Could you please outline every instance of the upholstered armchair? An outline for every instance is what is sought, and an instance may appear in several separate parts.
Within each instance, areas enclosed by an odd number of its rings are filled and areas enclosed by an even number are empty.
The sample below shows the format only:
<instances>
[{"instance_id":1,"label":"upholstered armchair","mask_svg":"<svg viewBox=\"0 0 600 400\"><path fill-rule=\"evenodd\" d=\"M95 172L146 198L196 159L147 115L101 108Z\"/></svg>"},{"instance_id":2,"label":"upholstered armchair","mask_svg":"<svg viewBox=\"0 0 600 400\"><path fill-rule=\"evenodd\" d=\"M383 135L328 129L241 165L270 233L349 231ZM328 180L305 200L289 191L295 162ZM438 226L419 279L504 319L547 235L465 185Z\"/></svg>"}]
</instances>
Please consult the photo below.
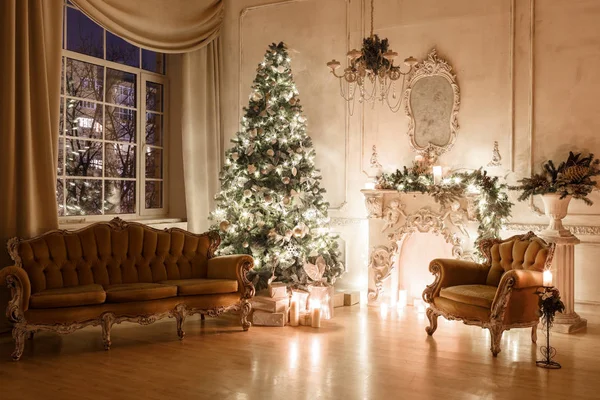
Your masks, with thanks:
<instances>
[{"instance_id":1,"label":"upholstered armchair","mask_svg":"<svg viewBox=\"0 0 600 400\"><path fill-rule=\"evenodd\" d=\"M531 328L532 342L536 342L537 335L536 331L539 320L537 288L542 287L543 277L543 270L550 267L555 246L545 242L530 232L524 235L518 235L504 240L496 239L483 240L479 246L486 259L482 264L463 260L451 259L436 259L430 262L429 271L436 276L434 282L426 288L423 294L424 301L429 304L427 314L430 324L425 331L431 336L437 328L437 319L440 315L449 320L460 320L469 325L475 325L489 329L491 336L491 352L495 357L500 351L501 338L504 331L514 328Z\"/></svg>"}]
</instances>

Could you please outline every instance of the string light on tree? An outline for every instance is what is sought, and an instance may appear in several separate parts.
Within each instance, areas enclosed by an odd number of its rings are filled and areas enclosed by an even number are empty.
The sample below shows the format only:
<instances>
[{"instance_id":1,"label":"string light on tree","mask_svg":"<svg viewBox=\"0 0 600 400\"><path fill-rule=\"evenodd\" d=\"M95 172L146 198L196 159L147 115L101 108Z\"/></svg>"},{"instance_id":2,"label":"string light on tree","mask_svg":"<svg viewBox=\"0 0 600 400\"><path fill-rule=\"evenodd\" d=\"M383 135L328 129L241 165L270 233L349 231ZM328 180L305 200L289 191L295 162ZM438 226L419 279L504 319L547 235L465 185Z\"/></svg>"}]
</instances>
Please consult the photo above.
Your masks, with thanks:
<instances>
[{"instance_id":1,"label":"string light on tree","mask_svg":"<svg viewBox=\"0 0 600 400\"><path fill-rule=\"evenodd\" d=\"M290 60L284 43L270 45L258 69L249 98L249 103L241 120L241 129L232 141L233 145L226 153L226 158L221 175L221 191L215 196L217 207L210 217L214 222L212 229L219 230L222 240L219 254L251 254L255 260L255 267L251 274L259 290L274 273L277 280L303 287L314 282L306 273L303 267L307 263L314 263L319 255L327 264L321 279L331 285L343 271L336 237L329 234L327 210L329 205L323 198L324 191L320 186L321 174L315 169L312 142L306 131L306 119L303 115L297 88L294 83L290 67Z\"/></svg>"}]
</instances>

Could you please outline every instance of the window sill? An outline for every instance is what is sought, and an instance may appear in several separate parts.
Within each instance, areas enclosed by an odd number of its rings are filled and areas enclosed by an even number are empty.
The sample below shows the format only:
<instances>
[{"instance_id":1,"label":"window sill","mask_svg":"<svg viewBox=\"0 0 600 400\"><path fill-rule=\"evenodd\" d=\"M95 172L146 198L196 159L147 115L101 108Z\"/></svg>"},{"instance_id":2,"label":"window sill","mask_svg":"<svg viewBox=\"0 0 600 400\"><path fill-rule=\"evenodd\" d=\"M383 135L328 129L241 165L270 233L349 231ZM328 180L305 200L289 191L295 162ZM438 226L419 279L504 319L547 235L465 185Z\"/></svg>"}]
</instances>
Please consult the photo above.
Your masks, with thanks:
<instances>
[{"instance_id":1,"label":"window sill","mask_svg":"<svg viewBox=\"0 0 600 400\"><path fill-rule=\"evenodd\" d=\"M129 222L137 222L159 229L176 227L187 230L187 220L182 218L156 217L140 217L136 218L121 218ZM74 218L70 219L66 218L62 220L59 219L59 229L70 230L75 230L83 228L100 221L101 220L85 220L85 218L78 219ZM108 218L106 222L111 221Z\"/></svg>"}]
</instances>

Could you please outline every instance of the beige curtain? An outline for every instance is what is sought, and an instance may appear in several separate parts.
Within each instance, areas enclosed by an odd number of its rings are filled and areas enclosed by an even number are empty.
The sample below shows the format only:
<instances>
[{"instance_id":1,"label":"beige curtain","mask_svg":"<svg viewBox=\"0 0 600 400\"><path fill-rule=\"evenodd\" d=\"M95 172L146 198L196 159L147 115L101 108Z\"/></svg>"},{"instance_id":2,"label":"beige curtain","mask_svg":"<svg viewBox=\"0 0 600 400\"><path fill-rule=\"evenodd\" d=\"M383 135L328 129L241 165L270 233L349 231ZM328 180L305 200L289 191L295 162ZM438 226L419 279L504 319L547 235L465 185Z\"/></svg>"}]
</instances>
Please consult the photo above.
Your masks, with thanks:
<instances>
[{"instance_id":1,"label":"beige curtain","mask_svg":"<svg viewBox=\"0 0 600 400\"><path fill-rule=\"evenodd\" d=\"M61 66L62 0L1 0L0 5L0 30L1 34L0 53L0 123L0 187L2 191L0 198L0 268L12 264L5 247L6 241L12 236L29 237L58 227L57 209L55 196L59 121L60 77ZM4 282L0 282L0 331L6 330L8 324L4 317L4 310L9 295Z\"/></svg>"},{"instance_id":2,"label":"beige curtain","mask_svg":"<svg viewBox=\"0 0 600 400\"><path fill-rule=\"evenodd\" d=\"M190 231L199 233L208 230L208 215L214 204L213 197L220 187L218 178L220 167L219 156L221 152L220 133L219 92L221 47L219 37L200 50L170 57L168 61L173 78L171 82L175 86L171 91L171 118L180 123L182 138L182 152L188 227Z\"/></svg>"},{"instance_id":3,"label":"beige curtain","mask_svg":"<svg viewBox=\"0 0 600 400\"><path fill-rule=\"evenodd\" d=\"M139 46L152 50L167 53L181 53L200 49L213 40L218 35L223 18L224 6L222 0L72 0L83 12L100 25L115 34Z\"/></svg>"}]
</instances>

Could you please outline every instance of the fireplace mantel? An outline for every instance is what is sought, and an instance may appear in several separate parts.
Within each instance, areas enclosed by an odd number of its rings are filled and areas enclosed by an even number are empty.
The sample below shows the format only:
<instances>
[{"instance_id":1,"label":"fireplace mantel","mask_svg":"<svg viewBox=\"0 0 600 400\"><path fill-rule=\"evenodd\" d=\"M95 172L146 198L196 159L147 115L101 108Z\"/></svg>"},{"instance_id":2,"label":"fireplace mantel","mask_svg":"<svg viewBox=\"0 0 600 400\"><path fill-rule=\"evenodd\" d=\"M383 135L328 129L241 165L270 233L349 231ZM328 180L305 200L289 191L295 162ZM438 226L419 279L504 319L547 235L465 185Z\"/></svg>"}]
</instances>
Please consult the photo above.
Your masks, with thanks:
<instances>
[{"instance_id":1,"label":"fireplace mantel","mask_svg":"<svg viewBox=\"0 0 600 400\"><path fill-rule=\"evenodd\" d=\"M441 207L430 195L418 192L401 192L394 190L365 189L361 190L365 197L365 205L368 213L369 229L368 299L369 305L379 305L385 296L393 305L397 299L399 270L403 267L398 263L403 241L414 233L429 232L442 236L446 242L452 246L452 253L455 258L473 259L473 243L477 236L477 221L475 220L474 197L470 196L463 197L445 207Z\"/></svg>"}]
</instances>

